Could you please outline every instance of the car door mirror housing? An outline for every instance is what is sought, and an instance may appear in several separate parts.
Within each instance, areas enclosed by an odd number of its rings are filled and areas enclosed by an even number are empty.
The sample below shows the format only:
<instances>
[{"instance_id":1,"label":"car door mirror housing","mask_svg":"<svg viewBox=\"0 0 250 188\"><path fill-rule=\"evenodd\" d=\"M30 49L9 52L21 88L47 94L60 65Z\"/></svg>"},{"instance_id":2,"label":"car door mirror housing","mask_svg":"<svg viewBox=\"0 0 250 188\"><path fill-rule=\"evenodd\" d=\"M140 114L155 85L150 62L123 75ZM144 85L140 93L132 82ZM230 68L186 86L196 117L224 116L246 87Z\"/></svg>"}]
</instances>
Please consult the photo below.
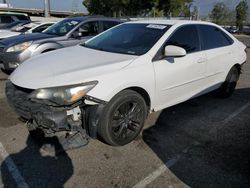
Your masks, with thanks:
<instances>
[{"instance_id":1,"label":"car door mirror housing","mask_svg":"<svg viewBox=\"0 0 250 188\"><path fill-rule=\"evenodd\" d=\"M164 50L164 56L167 57L181 57L186 56L187 53L185 49L184 48L172 45L169 45L165 47Z\"/></svg>"},{"instance_id":2,"label":"car door mirror housing","mask_svg":"<svg viewBox=\"0 0 250 188\"><path fill-rule=\"evenodd\" d=\"M72 37L77 39L82 37L82 33L78 31L76 31L72 33Z\"/></svg>"}]
</instances>

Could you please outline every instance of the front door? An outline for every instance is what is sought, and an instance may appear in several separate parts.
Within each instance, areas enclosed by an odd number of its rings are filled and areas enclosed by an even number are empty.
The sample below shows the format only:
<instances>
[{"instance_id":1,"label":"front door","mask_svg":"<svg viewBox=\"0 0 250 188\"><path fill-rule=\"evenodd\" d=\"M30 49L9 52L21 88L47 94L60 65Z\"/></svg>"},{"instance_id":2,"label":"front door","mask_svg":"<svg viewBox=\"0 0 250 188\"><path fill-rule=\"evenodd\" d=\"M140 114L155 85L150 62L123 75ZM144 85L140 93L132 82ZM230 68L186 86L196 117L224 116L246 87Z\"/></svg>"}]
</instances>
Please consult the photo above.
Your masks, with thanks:
<instances>
[{"instance_id":1,"label":"front door","mask_svg":"<svg viewBox=\"0 0 250 188\"><path fill-rule=\"evenodd\" d=\"M171 57L163 58L154 62L156 85L156 106L159 108L155 110L160 110L178 103L182 102L199 94L203 91L206 74L206 58L205 54L201 50L201 48L198 31L196 25L188 25L180 27L174 33L167 41L164 46L171 45L179 46L183 48L187 51L187 55L183 57L179 57L173 58Z\"/></svg>"}]
</instances>

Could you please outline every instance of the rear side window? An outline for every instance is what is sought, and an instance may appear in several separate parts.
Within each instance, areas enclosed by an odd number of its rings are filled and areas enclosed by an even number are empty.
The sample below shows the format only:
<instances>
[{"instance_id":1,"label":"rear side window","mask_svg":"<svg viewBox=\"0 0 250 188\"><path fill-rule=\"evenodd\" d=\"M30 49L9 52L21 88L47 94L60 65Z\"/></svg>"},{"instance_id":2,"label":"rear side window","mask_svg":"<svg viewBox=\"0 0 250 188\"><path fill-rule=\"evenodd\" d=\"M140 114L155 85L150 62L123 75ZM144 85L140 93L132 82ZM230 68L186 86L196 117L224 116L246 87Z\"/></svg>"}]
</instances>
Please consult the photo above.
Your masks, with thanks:
<instances>
[{"instance_id":1,"label":"rear side window","mask_svg":"<svg viewBox=\"0 0 250 188\"><path fill-rule=\"evenodd\" d=\"M178 46L183 48L188 52L186 53L191 53L200 51L200 45L198 31L196 25L185 25L187 26L183 26L175 31L173 35L169 38L166 44L166 46L169 45L173 45Z\"/></svg>"},{"instance_id":2,"label":"rear side window","mask_svg":"<svg viewBox=\"0 0 250 188\"><path fill-rule=\"evenodd\" d=\"M30 20L29 17L22 15L18 15L16 16L18 19L19 20L25 21Z\"/></svg>"},{"instance_id":3,"label":"rear side window","mask_svg":"<svg viewBox=\"0 0 250 188\"><path fill-rule=\"evenodd\" d=\"M88 22L83 24L83 25L79 27L79 31L81 32L83 37L88 36L93 36L98 34L99 32L99 23L96 21L91 21L93 22Z\"/></svg>"},{"instance_id":4,"label":"rear side window","mask_svg":"<svg viewBox=\"0 0 250 188\"><path fill-rule=\"evenodd\" d=\"M12 16L2 15L1 18L1 23L11 23L15 21L10 17Z\"/></svg>"},{"instance_id":5,"label":"rear side window","mask_svg":"<svg viewBox=\"0 0 250 188\"><path fill-rule=\"evenodd\" d=\"M203 45L203 49L206 50L222 47L231 45L233 42L233 40L225 33L220 29L216 27L207 25L200 25L199 27L201 35Z\"/></svg>"},{"instance_id":6,"label":"rear side window","mask_svg":"<svg viewBox=\"0 0 250 188\"><path fill-rule=\"evenodd\" d=\"M111 21L103 21L103 31L105 31L119 24L119 22Z\"/></svg>"}]
</instances>

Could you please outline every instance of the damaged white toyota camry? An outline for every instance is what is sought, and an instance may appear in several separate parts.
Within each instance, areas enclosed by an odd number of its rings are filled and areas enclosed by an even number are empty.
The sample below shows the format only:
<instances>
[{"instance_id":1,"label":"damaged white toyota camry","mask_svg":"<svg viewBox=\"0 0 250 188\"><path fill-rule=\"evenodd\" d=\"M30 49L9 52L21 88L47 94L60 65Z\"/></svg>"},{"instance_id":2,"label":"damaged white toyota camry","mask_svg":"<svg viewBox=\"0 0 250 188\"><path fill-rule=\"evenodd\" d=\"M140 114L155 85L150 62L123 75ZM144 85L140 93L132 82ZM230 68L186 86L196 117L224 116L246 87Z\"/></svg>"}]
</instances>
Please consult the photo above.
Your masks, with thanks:
<instances>
[{"instance_id":1,"label":"damaged white toyota camry","mask_svg":"<svg viewBox=\"0 0 250 188\"><path fill-rule=\"evenodd\" d=\"M158 111L214 90L221 96L226 97L230 96L234 91L241 72L241 67L246 61L246 47L229 33L220 27L211 23L190 21L148 20L124 23L97 36L84 44L48 53L31 59L24 63L11 75L6 87L6 93L8 100L11 105L21 117L27 120L27 126L30 131L37 129L42 130L46 136L56 135L62 140L75 146L80 146L86 144L90 138L99 138L108 144L115 146L121 146L127 144L136 138L142 129L149 112Z\"/></svg>"}]
</instances>

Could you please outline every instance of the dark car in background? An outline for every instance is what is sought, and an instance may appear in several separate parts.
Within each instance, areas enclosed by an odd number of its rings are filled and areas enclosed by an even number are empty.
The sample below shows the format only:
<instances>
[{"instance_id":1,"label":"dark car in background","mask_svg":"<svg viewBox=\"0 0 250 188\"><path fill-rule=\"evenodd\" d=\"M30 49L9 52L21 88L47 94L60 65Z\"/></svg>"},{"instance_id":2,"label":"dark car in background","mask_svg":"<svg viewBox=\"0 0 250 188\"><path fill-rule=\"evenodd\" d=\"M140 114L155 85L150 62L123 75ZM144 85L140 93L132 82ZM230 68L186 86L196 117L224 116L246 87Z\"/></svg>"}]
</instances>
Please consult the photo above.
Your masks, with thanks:
<instances>
[{"instance_id":1,"label":"dark car in background","mask_svg":"<svg viewBox=\"0 0 250 188\"><path fill-rule=\"evenodd\" d=\"M57 23L50 27L42 33L29 34L18 36L11 37L0 41L0 65L5 72L10 72L19 66L19 64L23 62L33 56L54 50L66 47L72 46L83 43L87 40L96 35L104 31L125 21L126 20L105 17L99 16L85 16L83 17L67 18Z\"/></svg>"},{"instance_id":2,"label":"dark car in background","mask_svg":"<svg viewBox=\"0 0 250 188\"><path fill-rule=\"evenodd\" d=\"M8 24L20 21L22 22L22 21L26 22L24 21L31 21L30 16L29 18L28 14L23 13L7 12L0 12L0 27L4 26Z\"/></svg>"}]
</instances>

